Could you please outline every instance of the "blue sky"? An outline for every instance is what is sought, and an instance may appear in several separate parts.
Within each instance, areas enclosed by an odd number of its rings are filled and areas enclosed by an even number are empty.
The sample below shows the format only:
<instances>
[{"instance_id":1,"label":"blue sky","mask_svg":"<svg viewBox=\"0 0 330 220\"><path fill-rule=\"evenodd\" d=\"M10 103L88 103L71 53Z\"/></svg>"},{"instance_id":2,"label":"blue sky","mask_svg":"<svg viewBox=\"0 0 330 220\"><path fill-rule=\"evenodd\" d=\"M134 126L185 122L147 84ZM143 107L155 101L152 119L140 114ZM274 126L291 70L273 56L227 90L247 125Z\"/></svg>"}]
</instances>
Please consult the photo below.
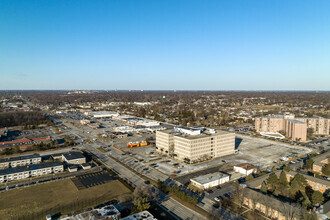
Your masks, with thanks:
<instances>
[{"instance_id":1,"label":"blue sky","mask_svg":"<svg viewBox=\"0 0 330 220\"><path fill-rule=\"evenodd\" d=\"M150 0L112 0L103 1L99 0L64 0L48 1L0 0L0 89L128 89L161 90L165 89L200 90L330 90L330 1L279 0L257 1L168 0L164 1Z\"/></svg>"}]
</instances>

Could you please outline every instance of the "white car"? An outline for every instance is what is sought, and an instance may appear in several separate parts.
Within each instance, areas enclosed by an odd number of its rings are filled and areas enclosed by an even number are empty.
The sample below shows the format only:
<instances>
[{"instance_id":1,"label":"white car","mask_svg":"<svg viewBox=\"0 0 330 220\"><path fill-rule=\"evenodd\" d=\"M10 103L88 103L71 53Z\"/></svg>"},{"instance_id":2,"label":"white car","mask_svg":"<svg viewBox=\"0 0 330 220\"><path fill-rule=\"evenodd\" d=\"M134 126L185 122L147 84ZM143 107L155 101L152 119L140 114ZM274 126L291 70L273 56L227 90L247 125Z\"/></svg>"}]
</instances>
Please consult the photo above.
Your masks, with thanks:
<instances>
[{"instance_id":1,"label":"white car","mask_svg":"<svg viewBox=\"0 0 330 220\"><path fill-rule=\"evenodd\" d=\"M220 202L220 199L217 197L216 197L213 199L217 202Z\"/></svg>"}]
</instances>

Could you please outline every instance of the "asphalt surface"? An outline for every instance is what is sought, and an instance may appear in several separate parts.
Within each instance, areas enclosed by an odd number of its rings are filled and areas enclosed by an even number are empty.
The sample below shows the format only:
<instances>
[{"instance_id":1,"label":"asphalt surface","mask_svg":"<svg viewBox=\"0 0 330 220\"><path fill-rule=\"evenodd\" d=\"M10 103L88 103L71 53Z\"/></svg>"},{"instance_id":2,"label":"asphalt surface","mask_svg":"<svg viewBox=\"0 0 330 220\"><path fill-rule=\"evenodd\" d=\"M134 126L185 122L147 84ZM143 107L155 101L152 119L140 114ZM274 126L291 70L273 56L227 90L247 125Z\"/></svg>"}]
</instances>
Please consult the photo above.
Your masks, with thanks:
<instances>
[{"instance_id":1,"label":"asphalt surface","mask_svg":"<svg viewBox=\"0 0 330 220\"><path fill-rule=\"evenodd\" d=\"M165 198L158 202L171 213L172 213L178 217L178 219L202 220L207 218L183 205L170 197L165 195L156 188L155 188L150 185L145 185L145 180L133 172L114 160L107 155L102 153L93 146L85 144L84 149L88 151L98 158L98 159L102 161L104 165L111 169L118 174L121 178L125 180L129 183L134 187L141 186L151 187L159 193L159 194L163 194L162 198ZM72 132L74 135L90 140L94 139L81 132L77 129L68 123L64 123ZM165 176L154 176L155 169L149 172L143 173L145 175L149 178L156 180L159 179L164 180ZM95 144L103 145L105 146L107 145L100 142L96 142ZM119 160L124 159L119 157L120 158L115 157ZM115 153L117 157L120 155ZM139 171L138 167L135 168ZM115 152L115 150L112 151Z\"/></svg>"}]
</instances>

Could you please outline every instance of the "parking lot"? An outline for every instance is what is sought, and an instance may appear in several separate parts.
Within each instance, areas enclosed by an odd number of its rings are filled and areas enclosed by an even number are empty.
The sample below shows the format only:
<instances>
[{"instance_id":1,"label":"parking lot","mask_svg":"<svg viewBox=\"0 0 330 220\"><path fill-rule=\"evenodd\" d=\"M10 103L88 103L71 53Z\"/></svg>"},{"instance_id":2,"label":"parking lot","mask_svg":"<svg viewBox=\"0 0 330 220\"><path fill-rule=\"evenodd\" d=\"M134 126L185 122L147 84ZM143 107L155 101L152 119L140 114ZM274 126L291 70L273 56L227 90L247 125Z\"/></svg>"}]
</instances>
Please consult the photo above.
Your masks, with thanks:
<instances>
[{"instance_id":1,"label":"parking lot","mask_svg":"<svg viewBox=\"0 0 330 220\"><path fill-rule=\"evenodd\" d=\"M79 176L76 177L72 179L73 184L74 183L78 190L79 190L95 186L103 184L116 178L112 177L109 173L102 171L103 172L91 173Z\"/></svg>"}]
</instances>

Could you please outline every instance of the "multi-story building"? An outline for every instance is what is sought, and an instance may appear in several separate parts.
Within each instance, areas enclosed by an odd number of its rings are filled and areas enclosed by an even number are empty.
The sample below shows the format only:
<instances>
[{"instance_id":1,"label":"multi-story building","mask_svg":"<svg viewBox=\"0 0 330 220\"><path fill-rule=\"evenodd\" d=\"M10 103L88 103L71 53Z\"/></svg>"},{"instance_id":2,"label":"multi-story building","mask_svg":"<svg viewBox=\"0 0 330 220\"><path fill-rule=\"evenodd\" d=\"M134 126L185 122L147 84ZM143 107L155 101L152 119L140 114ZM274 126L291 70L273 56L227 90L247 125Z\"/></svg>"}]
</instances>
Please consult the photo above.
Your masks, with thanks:
<instances>
[{"instance_id":1,"label":"multi-story building","mask_svg":"<svg viewBox=\"0 0 330 220\"><path fill-rule=\"evenodd\" d=\"M222 131L217 131L213 129L198 128L178 127L173 128L175 129L170 129L156 132L156 146L157 152L168 155L180 161L183 161L188 163L192 163L214 158L230 155L235 153L235 134Z\"/></svg>"},{"instance_id":2,"label":"multi-story building","mask_svg":"<svg viewBox=\"0 0 330 220\"><path fill-rule=\"evenodd\" d=\"M31 177L46 175L48 174L61 172L65 169L64 168L62 163L56 161L56 162L45 163L39 164L35 164L28 166L23 166L1 170L0 171L0 182L8 182L10 181L23 179Z\"/></svg>"},{"instance_id":3,"label":"multi-story building","mask_svg":"<svg viewBox=\"0 0 330 220\"><path fill-rule=\"evenodd\" d=\"M313 164L313 171L315 172L322 173L322 168L326 165L328 164L330 156L330 151L328 151L324 153L319 155L312 158L314 163Z\"/></svg>"},{"instance_id":4,"label":"multi-story building","mask_svg":"<svg viewBox=\"0 0 330 220\"><path fill-rule=\"evenodd\" d=\"M0 159L0 169L8 168L11 167L13 168L19 166L23 166L33 164L37 164L41 163L42 158L41 157L39 154L33 154L31 155L27 155L15 157L7 158Z\"/></svg>"},{"instance_id":5,"label":"multi-story building","mask_svg":"<svg viewBox=\"0 0 330 220\"><path fill-rule=\"evenodd\" d=\"M288 119L284 121L285 125L285 132L286 136L292 139L292 140L305 142L307 139L307 126L305 123L295 119Z\"/></svg>"},{"instance_id":6,"label":"multi-story building","mask_svg":"<svg viewBox=\"0 0 330 220\"><path fill-rule=\"evenodd\" d=\"M330 119L320 118L297 118L292 114L287 114L283 115L275 115L267 117L255 117L255 128L258 133L275 133L280 131L284 131L288 137L295 141L306 141L307 137L307 129L310 128L314 130L314 134L323 135L329 135L330 131Z\"/></svg>"}]
</instances>

